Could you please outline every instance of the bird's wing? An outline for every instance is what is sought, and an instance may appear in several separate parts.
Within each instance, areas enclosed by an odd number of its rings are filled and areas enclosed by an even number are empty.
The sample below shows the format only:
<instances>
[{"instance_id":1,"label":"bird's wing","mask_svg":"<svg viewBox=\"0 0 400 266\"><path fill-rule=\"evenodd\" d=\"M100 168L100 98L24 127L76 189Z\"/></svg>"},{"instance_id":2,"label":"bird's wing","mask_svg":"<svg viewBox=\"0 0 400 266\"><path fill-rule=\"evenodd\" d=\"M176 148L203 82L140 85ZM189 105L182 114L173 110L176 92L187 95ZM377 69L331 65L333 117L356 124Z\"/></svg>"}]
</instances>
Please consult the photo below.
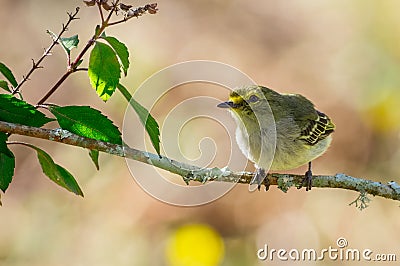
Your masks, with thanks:
<instances>
[{"instance_id":1,"label":"bird's wing","mask_svg":"<svg viewBox=\"0 0 400 266\"><path fill-rule=\"evenodd\" d=\"M309 120L309 124L308 125L301 133L300 139L301 139L307 142L308 144L313 145L324 139L330 134L333 132L335 127L330 118L323 113L316 110L317 116L318 117L314 120Z\"/></svg>"},{"instance_id":2,"label":"bird's wing","mask_svg":"<svg viewBox=\"0 0 400 266\"><path fill-rule=\"evenodd\" d=\"M299 139L303 140L310 145L314 145L325 138L334 131L335 127L331 120L328 116L321 112L315 109L313 105L309 100L304 97L300 95L291 95L291 104L297 105L297 107L293 109L297 112L294 116L296 122L301 130L301 133Z\"/></svg>"}]
</instances>

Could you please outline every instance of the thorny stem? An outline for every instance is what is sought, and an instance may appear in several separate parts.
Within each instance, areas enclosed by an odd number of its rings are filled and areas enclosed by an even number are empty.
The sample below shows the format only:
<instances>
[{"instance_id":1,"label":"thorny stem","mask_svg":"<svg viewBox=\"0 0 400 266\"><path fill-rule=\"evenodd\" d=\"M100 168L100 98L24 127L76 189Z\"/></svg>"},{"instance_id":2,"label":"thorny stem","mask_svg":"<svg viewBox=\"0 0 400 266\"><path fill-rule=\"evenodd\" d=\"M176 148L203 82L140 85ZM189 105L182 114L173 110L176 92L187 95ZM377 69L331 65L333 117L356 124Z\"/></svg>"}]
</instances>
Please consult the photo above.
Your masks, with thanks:
<instances>
[{"instance_id":1,"label":"thorny stem","mask_svg":"<svg viewBox=\"0 0 400 266\"><path fill-rule=\"evenodd\" d=\"M76 71L76 67L78 63L83 57L90 47L95 43L96 37L96 33L88 42L81 52L71 64L68 69L67 71L48 92L37 104L39 105L44 103L61 85L72 73Z\"/></svg>"},{"instance_id":2,"label":"thorny stem","mask_svg":"<svg viewBox=\"0 0 400 266\"><path fill-rule=\"evenodd\" d=\"M43 54L36 62L32 59L33 63L32 67L29 72L25 75L24 75L22 80L18 85L13 91L12 93L13 95L17 94L20 90L22 85L27 81L35 70L39 68L43 68L40 65L45 58L49 55L51 54L51 50L53 49L55 45L57 45L59 40L64 33L68 30L68 27L72 21L78 19L76 16L80 10L78 6L75 10L75 13L67 13L69 17L68 21L64 26L64 23L62 29L60 32L57 36L57 38L53 40L52 44L46 49L45 50Z\"/></svg>"},{"instance_id":3,"label":"thorny stem","mask_svg":"<svg viewBox=\"0 0 400 266\"><path fill-rule=\"evenodd\" d=\"M86 70L86 68L76 69L79 63L90 48L96 41L101 35L107 27L123 22L132 17L138 17L142 15L147 12L154 14L157 10L156 8L157 4L148 4L143 7L140 7L132 11L132 16L128 18L124 18L123 20L112 23L109 22L111 18L113 13L118 9L119 0L116 0L113 4L112 8L109 12L107 17L104 21L104 16L100 4L98 4L100 14L102 22L99 28L85 46L72 63L69 64L67 71L48 92L46 95L39 100L38 105L43 104L52 94L56 92L63 82L74 72L82 70ZM76 14L79 10L78 7L76 13L72 15L70 13L70 19L63 29L63 31L58 35L57 39L53 41L53 46L57 43L61 35L66 29L71 20L75 19ZM40 64L39 60L36 68Z\"/></svg>"},{"instance_id":4,"label":"thorny stem","mask_svg":"<svg viewBox=\"0 0 400 266\"><path fill-rule=\"evenodd\" d=\"M253 173L247 172L232 172L227 169L209 168L203 168L175 161L170 158L131 148L125 145L120 145L88 138L76 135L68 131L60 129L48 129L33 127L0 121L0 132L15 134L48 140L74 146L101 151L113 155L131 159L163 169L183 177L186 182L195 181L200 182L213 181L249 184L253 176ZM332 176L324 175L313 176L313 187L326 188L340 188L355 191L362 193L361 197L365 197L367 193L372 195L394 200L400 201L400 185L392 181L385 184L364 179L352 177L344 174L337 174ZM269 174L263 184L277 185L281 190L285 192L291 187L301 184L304 177L303 175L285 174Z\"/></svg>"},{"instance_id":5,"label":"thorny stem","mask_svg":"<svg viewBox=\"0 0 400 266\"><path fill-rule=\"evenodd\" d=\"M89 49L96 41L101 35L106 28L108 27L108 23L113 13L116 10L119 0L117 0L115 3L106 20L104 21L102 16L102 23L100 27L95 33L75 59L70 65L67 71L59 80L49 91L38 103L38 105L43 104L52 94L56 92L63 82L67 79L69 75L77 71L77 66L80 61Z\"/></svg>"}]
</instances>

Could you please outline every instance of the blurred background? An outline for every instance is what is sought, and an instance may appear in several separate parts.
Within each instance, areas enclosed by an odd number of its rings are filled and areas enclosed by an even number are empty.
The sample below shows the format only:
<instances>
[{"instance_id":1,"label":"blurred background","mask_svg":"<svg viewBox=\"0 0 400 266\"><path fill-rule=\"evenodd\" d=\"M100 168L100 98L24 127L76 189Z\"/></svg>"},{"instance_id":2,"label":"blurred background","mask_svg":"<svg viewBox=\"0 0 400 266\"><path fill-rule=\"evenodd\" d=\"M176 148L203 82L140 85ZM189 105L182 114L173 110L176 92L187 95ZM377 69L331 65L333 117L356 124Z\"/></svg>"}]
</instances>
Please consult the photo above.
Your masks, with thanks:
<instances>
[{"instance_id":1,"label":"blurred background","mask_svg":"<svg viewBox=\"0 0 400 266\"><path fill-rule=\"evenodd\" d=\"M162 202L145 193L131 176L124 159L100 154L100 171L96 171L85 149L12 135L13 140L29 141L48 151L56 161L75 175L85 195L83 199L58 187L44 176L33 151L23 147L11 146L16 158L15 176L6 194L2 196L3 205L0 209L0 265L255 265L292 263L275 260L258 261L257 250L266 246L277 249L335 248L338 237L346 238L349 248L370 249L377 253L395 253L400 261L400 211L398 202L371 196L370 207L362 211L348 204L357 198L358 193L337 189L289 190L286 194L274 187L267 192L250 193L246 185L238 185L219 200L197 207L176 207ZM213 60L232 65L245 73L258 83L282 92L300 93L314 102L317 108L328 114L337 126L332 145L328 152L312 164L314 174L330 174L341 173L382 182L400 179L400 32L399 1L391 0L315 1L311 0L279 1L159 0L159 14L144 16L109 29L107 34L118 37L130 50L131 69L123 82L133 91L152 74L172 64L195 59ZM1 0L0 5L0 61L11 67L18 81L31 68L31 58L38 58L50 43L46 29L58 32L67 18L66 12L80 6L79 20L72 23L66 36L79 34L81 49L91 36L99 19L97 9L85 7L79 0L65 1ZM85 72L79 72L67 80L49 101L61 105L90 105L100 110L121 127L126 107L126 101L117 93L106 103L102 102L91 88ZM228 133L217 123L200 121L181 134L178 143L188 158L199 157L199 139L211 136L214 141L212 166L223 167L231 148L227 143ZM64 73L66 66L64 52L58 46L22 89L25 100L35 104ZM153 114L160 123L176 104L197 95L208 95L224 101L229 91L209 85L197 85L197 90L185 90L178 87L154 108ZM338 262L326 259L322 261L302 262L307 265L332 265ZM137 170L145 175L152 167L137 163ZM303 174L306 169L300 168L290 172ZM365 263L349 261L345 265L361 265ZM133 5L145 5L146 1L133 1ZM392 261L379 265L395 265ZM163 137L164 144L171 140ZM246 170L254 170L249 164Z\"/></svg>"}]
</instances>

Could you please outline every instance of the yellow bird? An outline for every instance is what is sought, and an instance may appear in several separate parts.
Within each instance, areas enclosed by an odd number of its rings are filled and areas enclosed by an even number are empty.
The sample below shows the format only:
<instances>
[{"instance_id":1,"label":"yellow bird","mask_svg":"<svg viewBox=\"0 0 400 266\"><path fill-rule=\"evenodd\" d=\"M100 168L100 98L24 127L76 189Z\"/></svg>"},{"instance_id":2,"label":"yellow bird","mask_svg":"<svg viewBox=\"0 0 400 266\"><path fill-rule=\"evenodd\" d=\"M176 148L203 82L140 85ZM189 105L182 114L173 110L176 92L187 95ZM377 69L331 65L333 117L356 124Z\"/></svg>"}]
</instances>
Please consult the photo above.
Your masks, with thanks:
<instances>
[{"instance_id":1,"label":"yellow bird","mask_svg":"<svg viewBox=\"0 0 400 266\"><path fill-rule=\"evenodd\" d=\"M221 108L228 108L237 124L236 139L239 146L244 155L251 161L255 163L256 171L250 184L258 184L258 190L266 176L265 170L288 170L296 168L308 163L308 170L305 175L302 185L306 187L307 192L312 186L312 180L311 161L322 155L328 148L332 140L331 134L334 130L335 126L329 117L323 113L315 109L313 103L303 96L298 94L281 94L263 86L252 85L239 88L230 93L229 100L217 105Z\"/></svg>"}]
</instances>

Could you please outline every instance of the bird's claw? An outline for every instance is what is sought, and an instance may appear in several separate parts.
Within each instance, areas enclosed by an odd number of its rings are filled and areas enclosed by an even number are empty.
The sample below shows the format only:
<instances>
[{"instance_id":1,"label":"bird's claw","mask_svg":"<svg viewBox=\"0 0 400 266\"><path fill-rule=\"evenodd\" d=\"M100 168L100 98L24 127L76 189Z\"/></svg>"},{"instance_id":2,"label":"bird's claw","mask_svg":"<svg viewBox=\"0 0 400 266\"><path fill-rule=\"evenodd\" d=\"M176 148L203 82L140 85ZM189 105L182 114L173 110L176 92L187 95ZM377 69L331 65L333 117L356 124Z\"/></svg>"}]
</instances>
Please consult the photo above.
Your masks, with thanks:
<instances>
[{"instance_id":1,"label":"bird's claw","mask_svg":"<svg viewBox=\"0 0 400 266\"><path fill-rule=\"evenodd\" d=\"M312 181L313 175L311 169L311 163L310 161L308 171L306 172L304 177L301 183L297 188L300 189L303 187L305 187L307 192L308 191L311 190L312 186Z\"/></svg>"},{"instance_id":2,"label":"bird's claw","mask_svg":"<svg viewBox=\"0 0 400 266\"><path fill-rule=\"evenodd\" d=\"M309 170L305 173L305 176L302 182L302 186L305 186L306 187L306 191L307 191L311 190L312 186L312 179L313 177L312 172L313 171Z\"/></svg>"},{"instance_id":3,"label":"bird's claw","mask_svg":"<svg viewBox=\"0 0 400 266\"><path fill-rule=\"evenodd\" d=\"M190 181L194 180L193 176L194 178L194 176L193 172L189 172L186 176L182 176L183 180L186 184L187 185L189 185Z\"/></svg>"},{"instance_id":4,"label":"bird's claw","mask_svg":"<svg viewBox=\"0 0 400 266\"><path fill-rule=\"evenodd\" d=\"M265 191L268 191L270 186L269 181L266 177L266 174L264 169L262 168L257 168L255 173L254 174L252 179L249 184L251 185L256 184L257 184L257 189L260 191L261 186L264 182L265 186Z\"/></svg>"}]
</instances>

